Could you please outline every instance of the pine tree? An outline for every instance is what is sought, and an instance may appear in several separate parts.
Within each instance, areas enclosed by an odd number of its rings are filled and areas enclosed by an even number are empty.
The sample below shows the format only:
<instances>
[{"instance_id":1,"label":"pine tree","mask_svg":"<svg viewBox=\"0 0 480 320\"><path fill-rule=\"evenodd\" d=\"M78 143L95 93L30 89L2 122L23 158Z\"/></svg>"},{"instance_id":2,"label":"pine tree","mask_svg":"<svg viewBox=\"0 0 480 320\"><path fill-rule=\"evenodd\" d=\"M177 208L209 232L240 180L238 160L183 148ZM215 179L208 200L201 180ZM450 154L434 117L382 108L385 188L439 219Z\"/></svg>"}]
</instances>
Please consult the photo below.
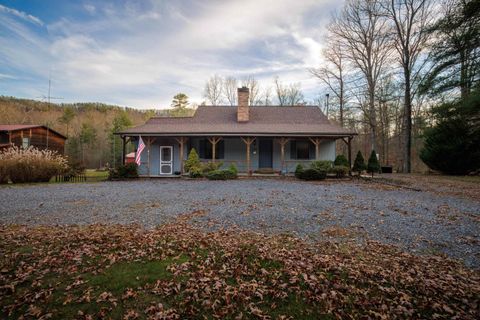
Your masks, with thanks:
<instances>
[{"instance_id":1,"label":"pine tree","mask_svg":"<svg viewBox=\"0 0 480 320\"><path fill-rule=\"evenodd\" d=\"M373 178L374 173L378 173L380 170L380 165L375 150L372 150L371 154L368 161L367 168L367 172L371 173Z\"/></svg>"},{"instance_id":2,"label":"pine tree","mask_svg":"<svg viewBox=\"0 0 480 320\"><path fill-rule=\"evenodd\" d=\"M349 162L347 158L342 154L340 154L335 158L334 165L337 166L344 166L349 167Z\"/></svg>"},{"instance_id":3,"label":"pine tree","mask_svg":"<svg viewBox=\"0 0 480 320\"><path fill-rule=\"evenodd\" d=\"M188 107L189 102L188 101L188 97L186 94L182 93L177 93L173 98L172 103L171 105L172 109L169 113L173 116L184 116L188 115L189 112Z\"/></svg>"},{"instance_id":4,"label":"pine tree","mask_svg":"<svg viewBox=\"0 0 480 320\"><path fill-rule=\"evenodd\" d=\"M357 172L358 172L358 175L360 175L362 171L366 170L366 167L364 159L362 154L359 150L356 156L352 170L352 171Z\"/></svg>"}]
</instances>

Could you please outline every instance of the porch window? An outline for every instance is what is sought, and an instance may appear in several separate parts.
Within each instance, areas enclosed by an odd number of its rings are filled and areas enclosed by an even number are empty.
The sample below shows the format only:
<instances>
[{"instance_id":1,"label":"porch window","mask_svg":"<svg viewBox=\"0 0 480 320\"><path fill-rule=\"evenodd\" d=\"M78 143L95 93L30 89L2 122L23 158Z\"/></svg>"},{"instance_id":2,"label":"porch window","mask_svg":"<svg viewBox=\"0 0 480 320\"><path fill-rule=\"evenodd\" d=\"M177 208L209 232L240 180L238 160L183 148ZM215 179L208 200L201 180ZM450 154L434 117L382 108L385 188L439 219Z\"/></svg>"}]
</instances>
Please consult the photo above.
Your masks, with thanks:
<instances>
[{"instance_id":1,"label":"porch window","mask_svg":"<svg viewBox=\"0 0 480 320\"><path fill-rule=\"evenodd\" d=\"M197 151L201 159L210 160L212 159L212 145L208 139L207 138L203 138L198 140L198 145L196 142L192 142L192 147L196 148ZM224 159L224 140L220 140L216 145L216 152L215 159Z\"/></svg>"},{"instance_id":2,"label":"porch window","mask_svg":"<svg viewBox=\"0 0 480 320\"><path fill-rule=\"evenodd\" d=\"M304 160L308 160L315 159L315 151L314 146L310 141L304 140L299 140L295 141L291 141L290 144L291 148L290 153L290 158L293 159Z\"/></svg>"}]
</instances>

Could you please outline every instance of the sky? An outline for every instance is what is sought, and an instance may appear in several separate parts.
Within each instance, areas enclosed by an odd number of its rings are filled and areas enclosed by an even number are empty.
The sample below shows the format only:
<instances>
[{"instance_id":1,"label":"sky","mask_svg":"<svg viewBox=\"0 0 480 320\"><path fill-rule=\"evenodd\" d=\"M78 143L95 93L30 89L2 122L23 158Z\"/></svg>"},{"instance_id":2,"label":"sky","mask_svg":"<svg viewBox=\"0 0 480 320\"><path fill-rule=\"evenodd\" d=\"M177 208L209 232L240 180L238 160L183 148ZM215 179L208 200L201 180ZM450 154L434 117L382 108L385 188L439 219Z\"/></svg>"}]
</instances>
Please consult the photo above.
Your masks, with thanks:
<instances>
[{"instance_id":1,"label":"sky","mask_svg":"<svg viewBox=\"0 0 480 320\"><path fill-rule=\"evenodd\" d=\"M180 92L187 94L191 102L202 103L202 93L207 79L215 74L242 79L252 75L263 85L273 85L273 78L277 75L284 84L300 82L307 100L313 100L323 93L319 82L309 74L308 68L320 66L325 28L333 12L342 5L342 0L235 0L215 1L211 0L193 1L181 0L163 1L147 0L139 1L0 0L0 95L13 96L41 100L48 95L49 79L51 79L51 92L52 102L100 102L144 109L169 107L173 96Z\"/></svg>"}]
</instances>

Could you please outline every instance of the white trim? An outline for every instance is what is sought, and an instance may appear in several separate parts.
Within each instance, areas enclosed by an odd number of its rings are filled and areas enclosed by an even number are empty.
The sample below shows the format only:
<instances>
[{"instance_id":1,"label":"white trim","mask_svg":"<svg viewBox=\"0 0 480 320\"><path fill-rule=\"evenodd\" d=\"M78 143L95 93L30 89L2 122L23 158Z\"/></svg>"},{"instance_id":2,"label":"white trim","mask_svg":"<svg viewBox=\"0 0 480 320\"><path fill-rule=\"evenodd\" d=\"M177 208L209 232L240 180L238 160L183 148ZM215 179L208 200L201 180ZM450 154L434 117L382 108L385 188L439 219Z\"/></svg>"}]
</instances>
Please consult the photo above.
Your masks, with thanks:
<instances>
[{"instance_id":1,"label":"white trim","mask_svg":"<svg viewBox=\"0 0 480 320\"><path fill-rule=\"evenodd\" d=\"M159 158L159 164L160 162L159 171L159 175L163 175L161 176L168 175L172 175L173 173L173 146L160 146L159 151L160 151ZM162 149L168 149L166 148L170 149L170 156L171 156L169 161L163 161L162 158ZM162 173L162 166L164 166L165 165L170 165L170 172L166 173Z\"/></svg>"}]
</instances>

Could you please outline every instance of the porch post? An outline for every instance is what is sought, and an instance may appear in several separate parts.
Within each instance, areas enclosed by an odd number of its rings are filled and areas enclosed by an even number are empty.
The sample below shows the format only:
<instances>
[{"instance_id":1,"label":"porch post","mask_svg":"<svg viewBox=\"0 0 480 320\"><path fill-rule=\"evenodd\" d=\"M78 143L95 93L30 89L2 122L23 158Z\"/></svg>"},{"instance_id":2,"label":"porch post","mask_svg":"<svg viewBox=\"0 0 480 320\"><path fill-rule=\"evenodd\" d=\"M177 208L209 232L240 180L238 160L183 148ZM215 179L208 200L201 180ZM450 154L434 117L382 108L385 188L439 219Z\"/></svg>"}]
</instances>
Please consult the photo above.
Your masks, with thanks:
<instances>
[{"instance_id":1,"label":"porch post","mask_svg":"<svg viewBox=\"0 0 480 320\"><path fill-rule=\"evenodd\" d=\"M151 140L151 139L149 136L147 139L147 160L148 158L147 162L148 174L149 178L151 176L150 159Z\"/></svg>"},{"instance_id":2,"label":"porch post","mask_svg":"<svg viewBox=\"0 0 480 320\"><path fill-rule=\"evenodd\" d=\"M188 138L184 137L179 137L181 138L176 138L176 139L180 146L180 156L179 158L180 160L181 174L184 174L184 145L186 142Z\"/></svg>"},{"instance_id":3,"label":"porch post","mask_svg":"<svg viewBox=\"0 0 480 320\"><path fill-rule=\"evenodd\" d=\"M250 152L250 148L251 144L255 141L256 138L246 137L248 138L241 138L246 145L246 149L247 167L247 173L250 177L251 175L251 169Z\"/></svg>"},{"instance_id":4,"label":"porch post","mask_svg":"<svg viewBox=\"0 0 480 320\"><path fill-rule=\"evenodd\" d=\"M281 152L281 169L282 173L285 168L285 147L289 140L290 139L286 138L282 137L280 140Z\"/></svg>"},{"instance_id":5,"label":"porch post","mask_svg":"<svg viewBox=\"0 0 480 320\"><path fill-rule=\"evenodd\" d=\"M309 138L309 139L315 146L315 160L319 160L319 149L320 141L322 141L318 138Z\"/></svg>"},{"instance_id":6,"label":"porch post","mask_svg":"<svg viewBox=\"0 0 480 320\"><path fill-rule=\"evenodd\" d=\"M126 144L126 137L124 136L122 136L122 159L121 157L122 161L122 165L125 165L125 160Z\"/></svg>"},{"instance_id":7,"label":"porch post","mask_svg":"<svg viewBox=\"0 0 480 320\"><path fill-rule=\"evenodd\" d=\"M348 153L349 169L349 174L351 175L352 166L352 162L351 147L351 143L352 137L348 137L348 144L347 142L348 149Z\"/></svg>"},{"instance_id":8,"label":"porch post","mask_svg":"<svg viewBox=\"0 0 480 320\"><path fill-rule=\"evenodd\" d=\"M212 137L207 139L209 140L209 141L212 145L212 162L215 162L216 154L216 147L217 143L222 139L219 137Z\"/></svg>"}]
</instances>

